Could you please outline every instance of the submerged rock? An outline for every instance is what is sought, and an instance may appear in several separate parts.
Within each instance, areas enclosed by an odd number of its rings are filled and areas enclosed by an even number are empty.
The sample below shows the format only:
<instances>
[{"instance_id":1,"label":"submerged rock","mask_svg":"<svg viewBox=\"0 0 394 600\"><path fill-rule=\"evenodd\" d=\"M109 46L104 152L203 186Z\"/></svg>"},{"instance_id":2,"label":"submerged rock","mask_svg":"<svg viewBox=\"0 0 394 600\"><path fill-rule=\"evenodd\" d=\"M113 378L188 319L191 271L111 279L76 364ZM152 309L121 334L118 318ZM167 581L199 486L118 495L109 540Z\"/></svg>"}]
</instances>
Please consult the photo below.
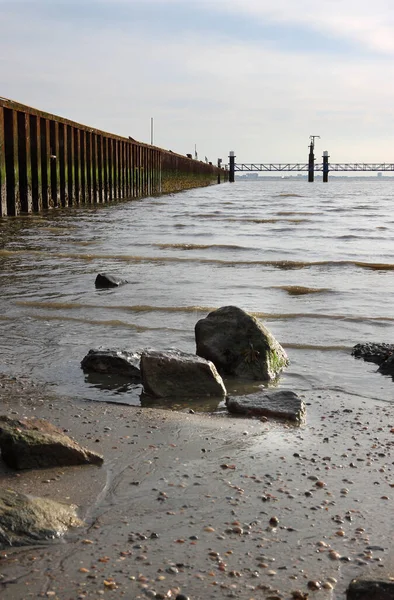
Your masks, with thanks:
<instances>
[{"instance_id":1,"label":"submerged rock","mask_svg":"<svg viewBox=\"0 0 394 600\"><path fill-rule=\"evenodd\" d=\"M370 343L360 343L355 345L352 350L352 355L356 358L361 358L366 361L375 363L380 365L388 359L394 352L394 344L380 343Z\"/></svg>"},{"instance_id":2,"label":"submerged rock","mask_svg":"<svg viewBox=\"0 0 394 600\"><path fill-rule=\"evenodd\" d=\"M394 596L394 581L390 579L355 579L350 583L346 593L347 600L393 600Z\"/></svg>"},{"instance_id":3,"label":"submerged rock","mask_svg":"<svg viewBox=\"0 0 394 600\"><path fill-rule=\"evenodd\" d=\"M394 344L382 343L361 343L354 346L352 350L352 355L356 358L363 358L365 361L374 363L380 366L377 371L385 375L390 375L394 378Z\"/></svg>"},{"instance_id":4,"label":"submerged rock","mask_svg":"<svg viewBox=\"0 0 394 600\"><path fill-rule=\"evenodd\" d=\"M209 396L224 398L226 394L225 386L213 363L195 355L186 353L177 350L157 351L151 350L142 352L140 366L144 393L156 397L165 397L199 398Z\"/></svg>"},{"instance_id":5,"label":"submerged rock","mask_svg":"<svg viewBox=\"0 0 394 600\"><path fill-rule=\"evenodd\" d=\"M60 537L66 533L69 528L79 527L85 525L77 516L76 507L60 503L44 498L31 497L8 490L2 489L0 493L0 548L4 549L11 546L24 546L52 540Z\"/></svg>"},{"instance_id":6,"label":"submerged rock","mask_svg":"<svg viewBox=\"0 0 394 600\"><path fill-rule=\"evenodd\" d=\"M1 455L5 463L10 467L19 470L23 469L44 468L55 466L62 466L86 464L93 464L100 465L104 462L102 456L83 447L64 434L61 430L44 420L36 418L27 418L22 420L12 419L6 416L0 416L0 445Z\"/></svg>"},{"instance_id":7,"label":"submerged rock","mask_svg":"<svg viewBox=\"0 0 394 600\"><path fill-rule=\"evenodd\" d=\"M378 372L379 372L385 375L389 375L394 376L394 354L392 354L381 364L378 370Z\"/></svg>"},{"instance_id":8,"label":"submerged rock","mask_svg":"<svg viewBox=\"0 0 394 600\"><path fill-rule=\"evenodd\" d=\"M81 362L81 366L84 371L88 373L92 372L106 374L116 374L131 378L140 382L141 376L139 365L140 363L140 353L131 353L126 351L114 349L90 349L88 353Z\"/></svg>"},{"instance_id":9,"label":"submerged rock","mask_svg":"<svg viewBox=\"0 0 394 600\"><path fill-rule=\"evenodd\" d=\"M264 416L284 419L298 422L302 422L305 418L306 408L304 401L295 393L289 390L277 390L268 392L264 391L246 396L230 397L226 399L227 410L232 413L239 413L251 416Z\"/></svg>"},{"instance_id":10,"label":"submerged rock","mask_svg":"<svg viewBox=\"0 0 394 600\"><path fill-rule=\"evenodd\" d=\"M129 281L119 278L118 276L107 273L99 273L96 278L95 283L95 287L103 289L108 288L118 287L127 283Z\"/></svg>"},{"instance_id":11,"label":"submerged rock","mask_svg":"<svg viewBox=\"0 0 394 600\"><path fill-rule=\"evenodd\" d=\"M213 362L222 375L234 376L247 379L267 381L274 380L288 363L288 359L284 350L268 330L254 317L237 307L233 306L225 306L208 314L207 317L198 321L195 327L196 347L196 353L200 356Z\"/></svg>"}]
</instances>

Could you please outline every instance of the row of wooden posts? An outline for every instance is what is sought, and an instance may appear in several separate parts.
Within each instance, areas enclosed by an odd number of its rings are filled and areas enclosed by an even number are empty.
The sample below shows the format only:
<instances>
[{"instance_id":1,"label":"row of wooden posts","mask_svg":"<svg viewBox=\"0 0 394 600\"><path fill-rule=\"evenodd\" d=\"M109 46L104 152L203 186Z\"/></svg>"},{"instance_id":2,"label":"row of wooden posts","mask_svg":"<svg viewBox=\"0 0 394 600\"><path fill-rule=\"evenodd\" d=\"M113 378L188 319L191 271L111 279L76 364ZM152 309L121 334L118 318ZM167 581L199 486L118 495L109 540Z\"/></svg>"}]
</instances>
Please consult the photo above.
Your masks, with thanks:
<instances>
[{"instance_id":1,"label":"row of wooden posts","mask_svg":"<svg viewBox=\"0 0 394 600\"><path fill-rule=\"evenodd\" d=\"M105 133L6 99L0 99L0 216L13 216L23 213L39 212L52 208L110 202L172 192L228 180L228 172L215 166L127 138Z\"/></svg>"}]
</instances>

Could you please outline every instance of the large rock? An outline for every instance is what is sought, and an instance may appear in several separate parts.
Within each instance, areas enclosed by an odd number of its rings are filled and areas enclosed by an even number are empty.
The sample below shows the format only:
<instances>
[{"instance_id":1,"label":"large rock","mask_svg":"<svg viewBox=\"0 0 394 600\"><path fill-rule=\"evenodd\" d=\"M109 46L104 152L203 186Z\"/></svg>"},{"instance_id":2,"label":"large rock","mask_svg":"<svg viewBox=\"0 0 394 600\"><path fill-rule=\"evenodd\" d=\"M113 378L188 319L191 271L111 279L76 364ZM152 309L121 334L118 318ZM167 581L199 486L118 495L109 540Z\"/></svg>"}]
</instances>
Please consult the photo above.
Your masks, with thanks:
<instances>
[{"instance_id":1,"label":"large rock","mask_svg":"<svg viewBox=\"0 0 394 600\"><path fill-rule=\"evenodd\" d=\"M346 592L346 596L347 600L394 600L394 581L390 579L370 579L356 579L351 582Z\"/></svg>"},{"instance_id":2,"label":"large rock","mask_svg":"<svg viewBox=\"0 0 394 600\"><path fill-rule=\"evenodd\" d=\"M284 350L271 334L258 320L241 309L234 306L226 306L212 312L205 318L198 321L195 327L196 351L198 355L213 362L222 375L234 376L247 379L267 381L274 380L284 367L288 365L288 359Z\"/></svg>"},{"instance_id":3,"label":"large rock","mask_svg":"<svg viewBox=\"0 0 394 600\"><path fill-rule=\"evenodd\" d=\"M263 416L279 418L298 422L302 422L305 418L306 409L304 401L295 393L289 390L278 390L267 392L260 392L246 396L230 397L226 399L226 404L229 412L245 414L251 416Z\"/></svg>"},{"instance_id":4,"label":"large rock","mask_svg":"<svg viewBox=\"0 0 394 600\"><path fill-rule=\"evenodd\" d=\"M24 546L55 539L61 537L68 529L85 525L77 516L75 506L59 503L45 498L34 498L9 490L1 489L0 494L0 548L4 549L11 546Z\"/></svg>"},{"instance_id":5,"label":"large rock","mask_svg":"<svg viewBox=\"0 0 394 600\"><path fill-rule=\"evenodd\" d=\"M141 377L139 365L141 353L132 353L125 351L114 349L100 349L91 349L81 362L81 366L84 371L88 373L92 372L106 374L113 374L125 376L140 382Z\"/></svg>"},{"instance_id":6,"label":"large rock","mask_svg":"<svg viewBox=\"0 0 394 600\"><path fill-rule=\"evenodd\" d=\"M61 466L87 464L101 465L104 461L102 456L83 447L64 434L61 430L44 420L35 418L27 418L22 420L12 419L6 416L0 416L0 444L1 456L9 467L16 469L45 468L55 466Z\"/></svg>"},{"instance_id":7,"label":"large rock","mask_svg":"<svg viewBox=\"0 0 394 600\"><path fill-rule=\"evenodd\" d=\"M95 283L95 287L102 289L118 287L127 283L129 281L119 278L118 276L107 273L99 273L96 278Z\"/></svg>"},{"instance_id":8,"label":"large rock","mask_svg":"<svg viewBox=\"0 0 394 600\"><path fill-rule=\"evenodd\" d=\"M151 350L142 352L140 366L144 393L156 397L165 397L197 398L209 396L224 398L227 393L221 377L212 363L202 358L176 350L158 351Z\"/></svg>"}]
</instances>

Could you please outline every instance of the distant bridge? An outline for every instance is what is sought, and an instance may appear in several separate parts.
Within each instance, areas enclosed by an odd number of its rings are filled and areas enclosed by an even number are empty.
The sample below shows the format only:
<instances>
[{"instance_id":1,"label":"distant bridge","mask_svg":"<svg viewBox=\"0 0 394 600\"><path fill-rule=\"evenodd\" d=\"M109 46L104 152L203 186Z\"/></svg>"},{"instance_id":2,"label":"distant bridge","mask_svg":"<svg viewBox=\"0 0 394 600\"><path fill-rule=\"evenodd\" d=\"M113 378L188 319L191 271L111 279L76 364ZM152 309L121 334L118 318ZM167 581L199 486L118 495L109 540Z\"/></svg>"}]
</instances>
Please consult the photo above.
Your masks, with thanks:
<instances>
[{"instance_id":1,"label":"distant bridge","mask_svg":"<svg viewBox=\"0 0 394 600\"><path fill-rule=\"evenodd\" d=\"M259 172L310 172L310 167L309 163L234 163L234 171ZM369 172L373 171L377 172L394 171L394 163L328 163L328 167L327 171L346 171ZM314 171L323 171L325 167L324 163L314 163Z\"/></svg>"},{"instance_id":2,"label":"distant bridge","mask_svg":"<svg viewBox=\"0 0 394 600\"><path fill-rule=\"evenodd\" d=\"M308 172L308 182L314 182L314 173L319 171L323 173L323 183L328 181L329 172L394 172L394 163L330 163L328 150L323 152L323 163L316 163L314 151L315 139L321 137L316 135L310 136L308 163L236 163L234 150L229 152L229 179L230 183L234 182L236 172Z\"/></svg>"}]
</instances>

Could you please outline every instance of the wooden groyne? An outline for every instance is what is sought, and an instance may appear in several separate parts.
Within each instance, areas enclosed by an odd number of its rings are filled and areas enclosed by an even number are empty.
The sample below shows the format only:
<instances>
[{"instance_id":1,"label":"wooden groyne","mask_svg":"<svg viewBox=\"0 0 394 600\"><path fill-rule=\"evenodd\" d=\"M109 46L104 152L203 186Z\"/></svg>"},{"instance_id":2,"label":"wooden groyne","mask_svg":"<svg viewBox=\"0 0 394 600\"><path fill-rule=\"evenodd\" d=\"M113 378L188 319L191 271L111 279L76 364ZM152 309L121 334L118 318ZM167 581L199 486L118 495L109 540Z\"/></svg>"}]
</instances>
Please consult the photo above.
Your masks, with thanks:
<instances>
[{"instance_id":1,"label":"wooden groyne","mask_svg":"<svg viewBox=\"0 0 394 600\"><path fill-rule=\"evenodd\" d=\"M39 212L52 208L104 203L179 191L220 182L228 181L228 171L206 163L153 146L91 128L0 97L0 216L13 216L23 213Z\"/></svg>"}]
</instances>

